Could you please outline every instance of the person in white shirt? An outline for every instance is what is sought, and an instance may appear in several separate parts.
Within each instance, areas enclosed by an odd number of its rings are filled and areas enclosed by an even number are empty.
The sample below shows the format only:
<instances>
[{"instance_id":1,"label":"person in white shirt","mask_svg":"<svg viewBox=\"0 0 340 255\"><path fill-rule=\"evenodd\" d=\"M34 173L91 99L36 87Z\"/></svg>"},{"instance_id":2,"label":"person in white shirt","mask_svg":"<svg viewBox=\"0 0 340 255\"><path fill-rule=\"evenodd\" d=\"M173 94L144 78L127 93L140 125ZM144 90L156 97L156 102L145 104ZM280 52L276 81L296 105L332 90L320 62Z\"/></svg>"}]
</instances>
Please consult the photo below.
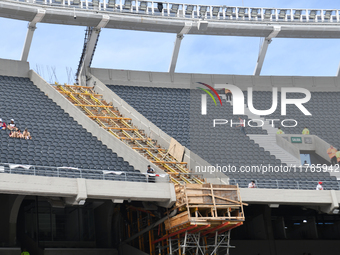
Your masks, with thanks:
<instances>
[{"instance_id":1,"label":"person in white shirt","mask_svg":"<svg viewBox=\"0 0 340 255\"><path fill-rule=\"evenodd\" d=\"M322 182L319 182L317 186L316 185L316 190L323 190Z\"/></svg>"},{"instance_id":2,"label":"person in white shirt","mask_svg":"<svg viewBox=\"0 0 340 255\"><path fill-rule=\"evenodd\" d=\"M257 188L254 180L252 181L248 184L248 188Z\"/></svg>"},{"instance_id":3,"label":"person in white shirt","mask_svg":"<svg viewBox=\"0 0 340 255\"><path fill-rule=\"evenodd\" d=\"M16 128L16 123L15 125L14 119L11 119L10 123L8 124L7 129L12 130L18 130L17 126Z\"/></svg>"}]
</instances>

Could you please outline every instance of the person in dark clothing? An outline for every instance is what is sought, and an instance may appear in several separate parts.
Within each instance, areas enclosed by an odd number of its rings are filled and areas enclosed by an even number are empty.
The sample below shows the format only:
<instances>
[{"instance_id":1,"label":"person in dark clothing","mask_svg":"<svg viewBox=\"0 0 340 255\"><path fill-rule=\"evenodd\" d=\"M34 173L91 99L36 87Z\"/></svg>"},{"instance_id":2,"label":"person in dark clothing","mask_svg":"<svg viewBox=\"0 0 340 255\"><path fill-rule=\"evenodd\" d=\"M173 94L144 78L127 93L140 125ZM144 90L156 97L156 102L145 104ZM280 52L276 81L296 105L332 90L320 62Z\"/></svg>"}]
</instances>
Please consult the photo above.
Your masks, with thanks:
<instances>
[{"instance_id":1,"label":"person in dark clothing","mask_svg":"<svg viewBox=\"0 0 340 255\"><path fill-rule=\"evenodd\" d=\"M150 174L155 174L155 172L153 168L152 169L150 165L148 165L147 173ZM148 182L153 183L155 183L155 176L152 176L148 175Z\"/></svg>"},{"instance_id":2,"label":"person in dark clothing","mask_svg":"<svg viewBox=\"0 0 340 255\"><path fill-rule=\"evenodd\" d=\"M157 7L160 13L161 11L162 13L163 7L163 3L157 3Z\"/></svg>"}]
</instances>

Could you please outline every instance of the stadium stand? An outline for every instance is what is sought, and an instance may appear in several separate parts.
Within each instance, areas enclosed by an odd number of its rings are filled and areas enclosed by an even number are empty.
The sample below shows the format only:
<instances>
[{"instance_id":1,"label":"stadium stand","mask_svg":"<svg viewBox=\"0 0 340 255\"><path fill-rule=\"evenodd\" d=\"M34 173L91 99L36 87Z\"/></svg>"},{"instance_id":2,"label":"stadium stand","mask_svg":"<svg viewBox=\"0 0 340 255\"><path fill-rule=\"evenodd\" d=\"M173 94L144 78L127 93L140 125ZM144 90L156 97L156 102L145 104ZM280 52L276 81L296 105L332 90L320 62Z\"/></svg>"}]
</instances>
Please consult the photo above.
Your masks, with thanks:
<instances>
[{"instance_id":1,"label":"stadium stand","mask_svg":"<svg viewBox=\"0 0 340 255\"><path fill-rule=\"evenodd\" d=\"M1 117L6 123L12 118L14 118L18 127L22 129L28 128L33 138L29 140L11 138L8 136L9 131L0 130L1 147L0 148L0 162L3 163L3 172L8 172L22 174L32 174L76 178L80 177L94 179L120 180L139 181L146 181L145 176L123 159L109 149L83 128L33 84L29 79L16 77L0 76ZM103 171L107 170L125 172L121 175L117 175L113 173L103 175ZM34 172L33 167L29 170L24 167L31 166L39 166ZM17 164L25 166L23 167L12 167Z\"/></svg>"},{"instance_id":2,"label":"stadium stand","mask_svg":"<svg viewBox=\"0 0 340 255\"><path fill-rule=\"evenodd\" d=\"M231 104L227 103L217 107L212 100L208 100L208 114L203 116L201 113L201 102L200 98L201 92L197 90L143 87L132 86L108 85L107 86L129 104L171 136L213 165L228 166L228 165L235 166L237 170L234 172L230 171L226 173L230 179L231 184L237 183L242 187L246 187L251 179L256 180L258 187L265 188L304 189L315 189L317 181L322 180L326 189L339 189L339 185L335 177L326 172L324 173L292 171L289 174L273 172L271 173L253 172L242 173L238 171L241 165L246 166L270 164L276 166L285 165L278 159L268 151L266 151L247 136L244 136L236 125L219 125L212 129L212 123L213 119L226 119L230 120L230 116L233 116L233 121L237 122L238 118L243 116L232 115L232 109ZM260 128L246 128L247 134L266 134L266 131ZM256 102L261 101L268 109L268 97L263 100L255 100ZM257 92L257 95L265 94L271 96L271 93L265 92ZM301 133L302 129L297 129L296 132ZM314 126L308 125L312 131ZM224 155L228 155L227 159Z\"/></svg>"}]
</instances>

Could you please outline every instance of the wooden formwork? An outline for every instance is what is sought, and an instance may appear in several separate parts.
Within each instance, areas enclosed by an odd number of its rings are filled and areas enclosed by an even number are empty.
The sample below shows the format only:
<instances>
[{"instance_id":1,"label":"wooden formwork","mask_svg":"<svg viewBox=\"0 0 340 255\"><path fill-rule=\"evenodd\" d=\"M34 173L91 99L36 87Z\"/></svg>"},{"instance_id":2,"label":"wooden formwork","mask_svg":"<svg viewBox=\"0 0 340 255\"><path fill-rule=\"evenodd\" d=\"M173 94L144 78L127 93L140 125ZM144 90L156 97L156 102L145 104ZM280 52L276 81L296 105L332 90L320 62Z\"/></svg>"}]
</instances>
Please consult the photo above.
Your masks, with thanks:
<instances>
[{"instance_id":1,"label":"wooden formwork","mask_svg":"<svg viewBox=\"0 0 340 255\"><path fill-rule=\"evenodd\" d=\"M191 226L196 226L196 230L205 229L203 233L211 231L226 231L242 224L245 219L243 208L244 203L242 203L238 186L232 185L209 184L195 184L177 185L175 188L177 201L175 209L178 209L178 214L173 217L166 220L165 223L165 229L170 233L182 230Z\"/></svg>"}]
</instances>

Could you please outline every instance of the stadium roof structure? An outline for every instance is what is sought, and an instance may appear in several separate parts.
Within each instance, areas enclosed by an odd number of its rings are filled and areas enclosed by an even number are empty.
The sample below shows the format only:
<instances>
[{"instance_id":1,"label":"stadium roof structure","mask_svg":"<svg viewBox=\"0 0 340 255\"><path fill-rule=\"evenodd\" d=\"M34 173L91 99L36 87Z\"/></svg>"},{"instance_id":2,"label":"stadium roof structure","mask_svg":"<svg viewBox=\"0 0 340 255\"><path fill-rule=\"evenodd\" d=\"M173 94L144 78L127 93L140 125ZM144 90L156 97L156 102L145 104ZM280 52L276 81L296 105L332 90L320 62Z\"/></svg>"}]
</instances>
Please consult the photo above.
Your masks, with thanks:
<instances>
[{"instance_id":1,"label":"stadium roof structure","mask_svg":"<svg viewBox=\"0 0 340 255\"><path fill-rule=\"evenodd\" d=\"M228 6L198 5L180 3L162 2L163 9L160 13L157 7L158 1L132 1L116 0L101 1L95 0L91 1L85 0L30 0L26 2L18 0L6 0L1 2L0 16L32 22L86 26L94 27L104 25L100 22L105 19L105 27L110 28L175 33L181 33L185 26L185 33L190 34L268 37L275 31L279 31L275 37L282 38L340 38L339 26L340 22L340 10L290 9ZM38 21L34 19L37 15L41 15Z\"/></svg>"},{"instance_id":2,"label":"stadium roof structure","mask_svg":"<svg viewBox=\"0 0 340 255\"><path fill-rule=\"evenodd\" d=\"M174 74L181 42L185 34L235 36L261 37L265 38L262 45L254 72L256 76L260 75L268 46L273 38L340 38L340 10L330 9L304 9L268 8L201 4L203 5L179 3L147 1L115 0L30 0L26 1L16 0L5 0L0 2L0 17L22 20L30 22L21 60L27 61L29 51L36 23L44 23L74 25L91 27L99 31L103 28L121 29L145 31L173 33L177 34L169 69L169 73ZM87 67L90 63L94 52L95 44L91 43L88 47L87 57L84 61ZM93 42L97 40L98 36L94 36Z\"/></svg>"}]
</instances>

